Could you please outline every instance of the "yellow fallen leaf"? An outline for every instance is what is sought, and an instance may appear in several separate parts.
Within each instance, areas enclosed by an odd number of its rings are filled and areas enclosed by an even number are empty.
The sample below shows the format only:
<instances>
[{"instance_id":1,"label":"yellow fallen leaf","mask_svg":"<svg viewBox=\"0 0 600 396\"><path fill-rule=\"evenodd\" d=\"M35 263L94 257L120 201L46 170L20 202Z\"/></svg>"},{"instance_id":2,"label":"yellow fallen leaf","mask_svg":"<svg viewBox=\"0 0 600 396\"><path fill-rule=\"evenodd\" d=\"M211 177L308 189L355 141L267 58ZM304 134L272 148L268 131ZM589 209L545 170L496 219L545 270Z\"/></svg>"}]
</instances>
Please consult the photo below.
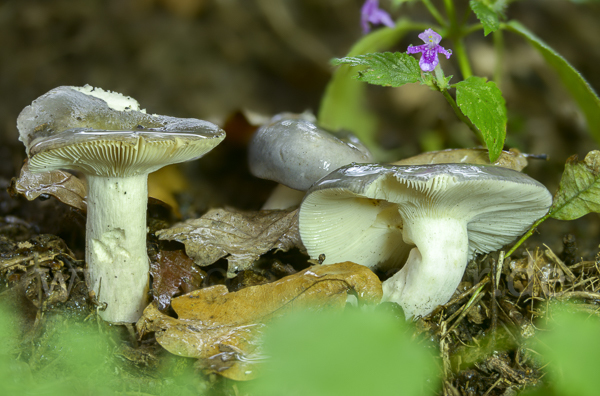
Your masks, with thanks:
<instances>
[{"instance_id":1,"label":"yellow fallen leaf","mask_svg":"<svg viewBox=\"0 0 600 396\"><path fill-rule=\"evenodd\" d=\"M176 163L175 165L166 166L148 175L148 195L165 203L172 207L175 213L179 216L179 207L175 195L184 191L188 188L188 181L182 173Z\"/></svg>"},{"instance_id":2,"label":"yellow fallen leaf","mask_svg":"<svg viewBox=\"0 0 600 396\"><path fill-rule=\"evenodd\" d=\"M199 365L205 369L235 380L247 380L255 377L260 354L260 337L271 320L294 311L307 310L321 310L327 308L342 310L345 306L348 291L354 290L360 302L376 305L382 298L381 282L367 267L349 262L323 266L315 266L268 284L252 286L230 294L222 284L203 289L175 298L170 302L179 319L173 318L161 313L154 303L147 307L137 325L140 335L153 331L159 344L173 354L201 359Z\"/></svg>"},{"instance_id":3,"label":"yellow fallen leaf","mask_svg":"<svg viewBox=\"0 0 600 396\"><path fill-rule=\"evenodd\" d=\"M395 165L421 165L428 164L451 163L488 164L490 164L488 150L486 149L471 148L469 149L451 149L421 153L421 154L391 163ZM499 157L493 165L520 171L528 165L527 157L515 149L511 149L508 151L502 151Z\"/></svg>"}]
</instances>

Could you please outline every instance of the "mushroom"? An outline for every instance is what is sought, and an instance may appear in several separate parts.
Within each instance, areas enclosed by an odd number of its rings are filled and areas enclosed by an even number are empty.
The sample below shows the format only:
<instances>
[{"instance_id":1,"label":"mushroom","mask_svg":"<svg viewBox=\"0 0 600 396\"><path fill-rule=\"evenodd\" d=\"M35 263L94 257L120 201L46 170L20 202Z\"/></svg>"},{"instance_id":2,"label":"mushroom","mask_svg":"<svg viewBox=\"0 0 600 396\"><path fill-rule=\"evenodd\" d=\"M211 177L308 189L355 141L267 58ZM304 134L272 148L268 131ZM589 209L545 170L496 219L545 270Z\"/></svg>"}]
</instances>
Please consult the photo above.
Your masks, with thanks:
<instances>
[{"instance_id":1,"label":"mushroom","mask_svg":"<svg viewBox=\"0 0 600 396\"><path fill-rule=\"evenodd\" d=\"M338 167L354 162L371 162L372 158L367 148L353 135L347 135L339 138L320 128L315 123L314 116L306 113L298 115L283 113L272 118L270 122L257 130L250 141L248 151L248 162L251 173L257 177L275 181L280 183L267 202L263 205L263 209L283 209L300 204L306 190L315 182Z\"/></svg>"},{"instance_id":2,"label":"mushroom","mask_svg":"<svg viewBox=\"0 0 600 396\"><path fill-rule=\"evenodd\" d=\"M206 121L145 114L134 99L98 88L61 86L48 92L23 109L18 119L20 138L26 147L29 158L29 167L32 172L42 172L63 169L79 171L87 177L86 259L92 288L99 302L106 307L100 314L105 321L131 323L138 320L147 304L149 281L149 261L146 249L147 175L167 165L197 159L221 142L226 134L215 125Z\"/></svg>"},{"instance_id":3,"label":"mushroom","mask_svg":"<svg viewBox=\"0 0 600 396\"><path fill-rule=\"evenodd\" d=\"M497 250L526 231L531 224L546 213L551 204L551 194L543 185L526 175L513 170L489 165L448 164L402 166L369 164L352 164L340 168L317 182L308 190L299 210L299 229L301 238L311 258L325 254L324 264L352 261L374 269L403 268L383 283L385 301L395 302L402 306L407 318L427 315L437 306L448 302L457 287L469 260L476 254Z\"/></svg>"}]
</instances>

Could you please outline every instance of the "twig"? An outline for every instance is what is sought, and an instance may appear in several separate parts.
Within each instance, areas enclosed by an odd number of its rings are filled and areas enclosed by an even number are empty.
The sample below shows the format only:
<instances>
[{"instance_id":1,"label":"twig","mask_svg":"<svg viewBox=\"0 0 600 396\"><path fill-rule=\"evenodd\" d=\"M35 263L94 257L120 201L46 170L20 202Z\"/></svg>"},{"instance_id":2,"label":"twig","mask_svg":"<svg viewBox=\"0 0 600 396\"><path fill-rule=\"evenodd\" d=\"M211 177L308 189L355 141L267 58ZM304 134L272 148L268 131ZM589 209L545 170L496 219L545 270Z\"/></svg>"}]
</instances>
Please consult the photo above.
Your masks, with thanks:
<instances>
[{"instance_id":1,"label":"twig","mask_svg":"<svg viewBox=\"0 0 600 396\"><path fill-rule=\"evenodd\" d=\"M556 256L554 252L545 244L542 245L546 247L545 254L545 255L556 263L563 271L572 282L576 279L576 277L573 273L560 258Z\"/></svg>"},{"instance_id":2,"label":"twig","mask_svg":"<svg viewBox=\"0 0 600 396\"><path fill-rule=\"evenodd\" d=\"M491 307L492 320L491 339L491 344L492 348L495 348L496 342L497 316L497 311L496 292L498 289L499 277L497 269L497 262L494 260L492 260L492 284Z\"/></svg>"},{"instance_id":3,"label":"twig","mask_svg":"<svg viewBox=\"0 0 600 396\"><path fill-rule=\"evenodd\" d=\"M441 335L442 338L446 337L464 318L467 314L472 306L476 304L485 295L481 291L485 285L482 285L473 295L469 301L465 304L459 316L449 329Z\"/></svg>"},{"instance_id":4,"label":"twig","mask_svg":"<svg viewBox=\"0 0 600 396\"><path fill-rule=\"evenodd\" d=\"M578 298L587 299L600 300L600 293L589 292L583 291L571 291L567 292L562 292L556 293L552 296L560 300L564 300L572 298Z\"/></svg>"},{"instance_id":5,"label":"twig","mask_svg":"<svg viewBox=\"0 0 600 396\"><path fill-rule=\"evenodd\" d=\"M502 376L484 393L484 395L482 396L486 396L489 395L492 390L503 380Z\"/></svg>"},{"instance_id":6,"label":"twig","mask_svg":"<svg viewBox=\"0 0 600 396\"><path fill-rule=\"evenodd\" d=\"M468 290L462 293L445 304L438 307L432 312L431 316L436 314L443 309L447 308L455 304L460 301L464 298L470 295L483 286L489 282L490 280L489 276L486 276L478 283L472 287Z\"/></svg>"}]
</instances>

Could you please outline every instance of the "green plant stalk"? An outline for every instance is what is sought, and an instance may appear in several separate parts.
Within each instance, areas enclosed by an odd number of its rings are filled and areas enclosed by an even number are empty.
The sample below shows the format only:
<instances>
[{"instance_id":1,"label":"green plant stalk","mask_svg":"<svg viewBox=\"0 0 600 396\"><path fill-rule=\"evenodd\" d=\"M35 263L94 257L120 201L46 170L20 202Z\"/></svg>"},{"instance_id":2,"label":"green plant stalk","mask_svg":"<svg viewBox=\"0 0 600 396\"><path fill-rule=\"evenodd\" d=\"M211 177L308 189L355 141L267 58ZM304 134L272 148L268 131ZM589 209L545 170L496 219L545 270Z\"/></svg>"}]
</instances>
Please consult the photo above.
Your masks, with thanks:
<instances>
[{"instance_id":1,"label":"green plant stalk","mask_svg":"<svg viewBox=\"0 0 600 396\"><path fill-rule=\"evenodd\" d=\"M492 33L493 37L493 42L496 54L497 54L496 64L495 66L493 80L499 88L501 83L502 73L502 66L504 55L504 42L502 30L498 30Z\"/></svg>"},{"instance_id":2,"label":"green plant stalk","mask_svg":"<svg viewBox=\"0 0 600 396\"><path fill-rule=\"evenodd\" d=\"M436 20L439 25L443 27L444 27L448 24L447 23L441 15L437 9L431 2L430 0L422 0L423 3L431 14Z\"/></svg>"},{"instance_id":3,"label":"green plant stalk","mask_svg":"<svg viewBox=\"0 0 600 396\"><path fill-rule=\"evenodd\" d=\"M446 9L446 13L448 18L450 22L450 26L456 26L457 21L456 20L456 14L453 2L453 0L444 0L444 4Z\"/></svg>"},{"instance_id":4,"label":"green plant stalk","mask_svg":"<svg viewBox=\"0 0 600 396\"><path fill-rule=\"evenodd\" d=\"M543 222L550 217L552 213L550 212L543 217L538 220L532 225L527 233L522 236L519 240L505 255L505 257L507 257L511 255L522 243L530 237L538 226Z\"/></svg>"},{"instance_id":5,"label":"green plant stalk","mask_svg":"<svg viewBox=\"0 0 600 396\"><path fill-rule=\"evenodd\" d=\"M480 130L464 115L458 106L456 102L448 92L447 90L439 90L443 95L451 106L458 118L462 121L474 132L481 142L485 145L485 141Z\"/></svg>"},{"instance_id":6,"label":"green plant stalk","mask_svg":"<svg viewBox=\"0 0 600 396\"><path fill-rule=\"evenodd\" d=\"M461 38L454 41L454 54L456 54L459 65L460 70L463 77L463 80L469 78L473 74L464 45L463 39Z\"/></svg>"},{"instance_id":7,"label":"green plant stalk","mask_svg":"<svg viewBox=\"0 0 600 396\"><path fill-rule=\"evenodd\" d=\"M466 36L467 36L477 31L482 30L483 30L483 25L480 23L477 23L470 25L463 28L462 33L463 37Z\"/></svg>"}]
</instances>

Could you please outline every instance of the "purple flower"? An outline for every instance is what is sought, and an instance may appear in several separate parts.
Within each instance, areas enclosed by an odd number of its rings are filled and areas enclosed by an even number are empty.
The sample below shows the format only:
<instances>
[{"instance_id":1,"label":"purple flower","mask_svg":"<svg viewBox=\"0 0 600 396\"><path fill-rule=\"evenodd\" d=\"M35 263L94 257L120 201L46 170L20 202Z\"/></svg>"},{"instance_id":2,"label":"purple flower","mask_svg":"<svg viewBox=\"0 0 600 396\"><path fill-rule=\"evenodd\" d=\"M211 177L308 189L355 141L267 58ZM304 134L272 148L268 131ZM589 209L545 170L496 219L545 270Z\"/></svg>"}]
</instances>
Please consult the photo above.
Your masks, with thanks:
<instances>
[{"instance_id":1,"label":"purple flower","mask_svg":"<svg viewBox=\"0 0 600 396\"><path fill-rule=\"evenodd\" d=\"M433 71L439 62L438 57L438 53L443 53L448 60L453 52L451 50L447 50L443 47L439 45L442 37L437 33L431 29L427 29L422 33L417 36L426 43L419 46L409 46L407 50L408 54L422 53L423 54L419 62L420 67L423 71L428 72Z\"/></svg>"},{"instance_id":2,"label":"purple flower","mask_svg":"<svg viewBox=\"0 0 600 396\"><path fill-rule=\"evenodd\" d=\"M369 23L374 24L382 24L392 28L395 26L389 14L383 10L379 9L378 0L366 0L364 4L361 9L361 22L363 33L367 34L370 30L370 27Z\"/></svg>"}]
</instances>

